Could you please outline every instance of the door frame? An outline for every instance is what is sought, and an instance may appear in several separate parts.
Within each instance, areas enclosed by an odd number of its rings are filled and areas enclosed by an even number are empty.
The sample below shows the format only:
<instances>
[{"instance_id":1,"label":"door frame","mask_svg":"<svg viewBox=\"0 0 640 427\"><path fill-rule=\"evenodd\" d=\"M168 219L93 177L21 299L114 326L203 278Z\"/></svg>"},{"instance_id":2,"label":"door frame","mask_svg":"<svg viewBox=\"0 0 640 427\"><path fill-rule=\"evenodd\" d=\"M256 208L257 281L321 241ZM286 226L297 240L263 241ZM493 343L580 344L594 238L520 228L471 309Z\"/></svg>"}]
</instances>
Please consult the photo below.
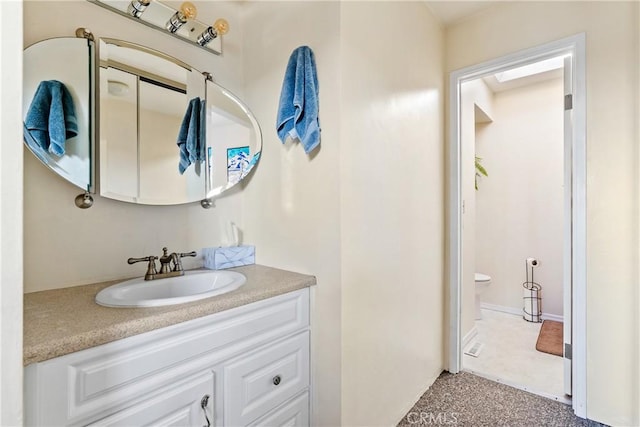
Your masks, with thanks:
<instances>
[{"instance_id":1,"label":"door frame","mask_svg":"<svg viewBox=\"0 0 640 427\"><path fill-rule=\"evenodd\" d=\"M571 132L565 132L565 145L571 149L571 163L572 189L570 202L572 207L571 216L572 227L564 232L564 239L571 239L572 255L569 260L565 259L565 269L569 268L572 273L572 280L564 285L566 295L571 295L571 310L569 316L572 332L571 342L572 350L572 406L577 416L586 418L586 226L586 64L585 60L586 38L584 32L563 39L526 49L491 60L451 72L449 80L449 132L448 233L447 237L449 266L447 273L449 292L448 370L452 373L460 372L462 365L461 302L462 276L462 214L460 101L461 83L511 68L528 64L556 56L570 54L572 59L573 99Z\"/></svg>"}]
</instances>

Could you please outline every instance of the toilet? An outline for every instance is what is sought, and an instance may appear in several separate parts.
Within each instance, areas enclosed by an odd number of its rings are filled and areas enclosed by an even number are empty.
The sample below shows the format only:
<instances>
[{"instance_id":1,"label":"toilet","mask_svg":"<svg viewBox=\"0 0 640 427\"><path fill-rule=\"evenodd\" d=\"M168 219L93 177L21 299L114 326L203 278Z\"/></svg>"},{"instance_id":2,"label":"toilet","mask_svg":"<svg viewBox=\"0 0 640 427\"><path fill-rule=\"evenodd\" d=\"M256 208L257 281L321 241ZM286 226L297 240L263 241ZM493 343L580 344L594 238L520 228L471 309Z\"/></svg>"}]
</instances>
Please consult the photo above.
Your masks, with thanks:
<instances>
[{"instance_id":1,"label":"toilet","mask_svg":"<svg viewBox=\"0 0 640 427\"><path fill-rule=\"evenodd\" d=\"M483 291L488 287L491 282L491 277L485 274L479 273L475 273L475 320L482 320L481 307L481 303L480 296Z\"/></svg>"}]
</instances>

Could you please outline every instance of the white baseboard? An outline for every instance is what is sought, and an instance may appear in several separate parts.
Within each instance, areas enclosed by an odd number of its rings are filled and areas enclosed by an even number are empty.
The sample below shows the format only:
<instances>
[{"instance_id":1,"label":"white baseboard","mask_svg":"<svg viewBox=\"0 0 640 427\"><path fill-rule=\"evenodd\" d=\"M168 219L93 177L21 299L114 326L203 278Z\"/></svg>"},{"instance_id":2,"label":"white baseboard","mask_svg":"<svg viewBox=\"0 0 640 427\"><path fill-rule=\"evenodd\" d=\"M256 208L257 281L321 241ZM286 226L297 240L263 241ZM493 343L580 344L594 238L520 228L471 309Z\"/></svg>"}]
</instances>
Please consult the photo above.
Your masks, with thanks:
<instances>
[{"instance_id":1,"label":"white baseboard","mask_svg":"<svg viewBox=\"0 0 640 427\"><path fill-rule=\"evenodd\" d=\"M522 316L523 313L522 308L516 308L510 307L491 304L483 302L481 304L481 308L515 315ZM541 316L543 320L552 320L560 322L563 322L563 316L547 313L543 312Z\"/></svg>"},{"instance_id":2,"label":"white baseboard","mask_svg":"<svg viewBox=\"0 0 640 427\"><path fill-rule=\"evenodd\" d=\"M542 317L543 320L551 320L559 322L563 322L564 321L564 317L562 316L543 312L541 317Z\"/></svg>"},{"instance_id":3,"label":"white baseboard","mask_svg":"<svg viewBox=\"0 0 640 427\"><path fill-rule=\"evenodd\" d=\"M462 344L462 349L464 352L464 349L474 340L478 333L477 327L475 326L463 337Z\"/></svg>"}]
</instances>

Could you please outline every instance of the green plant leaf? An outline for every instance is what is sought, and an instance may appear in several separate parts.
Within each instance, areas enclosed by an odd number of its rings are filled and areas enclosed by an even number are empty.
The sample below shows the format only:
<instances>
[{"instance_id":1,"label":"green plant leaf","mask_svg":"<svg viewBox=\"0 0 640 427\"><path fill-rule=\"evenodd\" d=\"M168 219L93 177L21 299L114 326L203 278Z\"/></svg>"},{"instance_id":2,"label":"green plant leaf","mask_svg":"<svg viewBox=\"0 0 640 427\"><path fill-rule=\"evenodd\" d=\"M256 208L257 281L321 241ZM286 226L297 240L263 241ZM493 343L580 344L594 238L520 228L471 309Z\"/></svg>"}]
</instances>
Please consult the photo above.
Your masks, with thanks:
<instances>
[{"instance_id":1,"label":"green plant leaf","mask_svg":"<svg viewBox=\"0 0 640 427\"><path fill-rule=\"evenodd\" d=\"M488 177L488 174L486 170L482 165L481 163L480 163L482 159L476 156L475 159L475 165L477 175L478 173L485 176L486 177Z\"/></svg>"},{"instance_id":2,"label":"green plant leaf","mask_svg":"<svg viewBox=\"0 0 640 427\"><path fill-rule=\"evenodd\" d=\"M475 156L475 167L476 171L475 176L475 190L478 190L478 178L482 175L488 178L488 174L485 168L481 165L482 158Z\"/></svg>"}]
</instances>

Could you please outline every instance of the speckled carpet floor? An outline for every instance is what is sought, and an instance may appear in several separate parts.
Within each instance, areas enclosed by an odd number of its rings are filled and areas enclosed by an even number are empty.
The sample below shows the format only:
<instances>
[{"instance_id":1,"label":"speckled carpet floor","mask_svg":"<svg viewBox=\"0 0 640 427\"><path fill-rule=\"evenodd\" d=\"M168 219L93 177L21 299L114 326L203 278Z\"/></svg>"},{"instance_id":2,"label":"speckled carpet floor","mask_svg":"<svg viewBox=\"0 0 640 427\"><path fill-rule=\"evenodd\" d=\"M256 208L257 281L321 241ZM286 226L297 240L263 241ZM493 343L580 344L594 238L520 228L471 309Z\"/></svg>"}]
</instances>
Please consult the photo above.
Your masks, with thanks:
<instances>
[{"instance_id":1,"label":"speckled carpet floor","mask_svg":"<svg viewBox=\"0 0 640 427\"><path fill-rule=\"evenodd\" d=\"M570 407L562 403L536 395L468 373L463 372L453 375L444 371L431 387L405 416L398 426L423 426L428 425L471 426L548 427L567 427L572 426L601 427L603 424L575 417Z\"/></svg>"}]
</instances>

